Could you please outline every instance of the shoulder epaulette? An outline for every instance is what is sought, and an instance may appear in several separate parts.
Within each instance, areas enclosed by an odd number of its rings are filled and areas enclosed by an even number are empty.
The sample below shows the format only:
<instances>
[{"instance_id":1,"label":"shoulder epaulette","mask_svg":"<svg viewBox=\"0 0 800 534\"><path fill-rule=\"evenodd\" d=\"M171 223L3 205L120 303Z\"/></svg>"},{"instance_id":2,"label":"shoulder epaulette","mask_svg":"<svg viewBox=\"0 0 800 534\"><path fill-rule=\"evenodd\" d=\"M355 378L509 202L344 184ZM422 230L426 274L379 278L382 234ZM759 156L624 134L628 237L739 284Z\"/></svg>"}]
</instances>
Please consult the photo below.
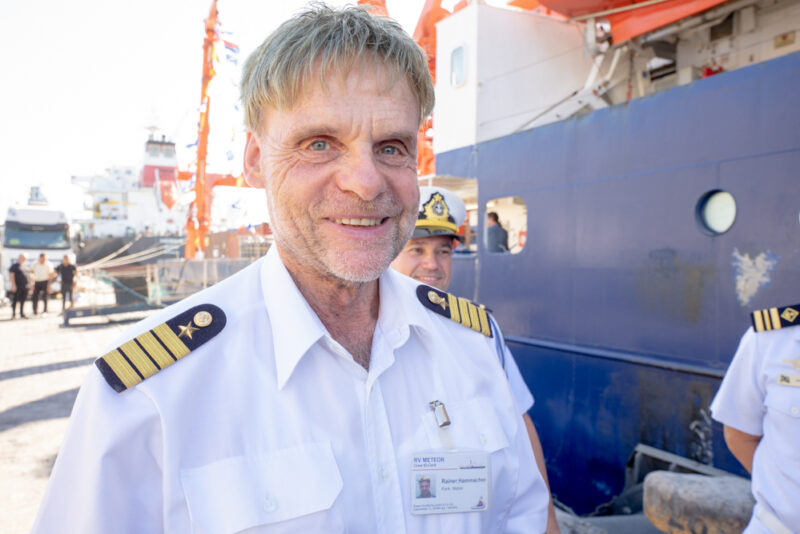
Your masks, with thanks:
<instances>
[{"instance_id":1,"label":"shoulder epaulette","mask_svg":"<svg viewBox=\"0 0 800 534\"><path fill-rule=\"evenodd\" d=\"M751 318L754 329L757 332L779 329L800 324L800 320L797 320L800 315L800 305L793 305L779 308L775 307L755 311L751 313Z\"/></svg>"},{"instance_id":2,"label":"shoulder epaulette","mask_svg":"<svg viewBox=\"0 0 800 534\"><path fill-rule=\"evenodd\" d=\"M110 386L119 393L134 386L176 362L214 337L223 329L226 323L226 316L220 308L211 304L203 304L187 310L116 348L94 362Z\"/></svg>"},{"instance_id":3,"label":"shoulder epaulette","mask_svg":"<svg viewBox=\"0 0 800 534\"><path fill-rule=\"evenodd\" d=\"M464 298L447 293L426 285L419 285L416 290L417 295L421 303L427 308L445 317L472 329L489 337L493 337L492 331L486 308L482 305L474 303Z\"/></svg>"}]
</instances>

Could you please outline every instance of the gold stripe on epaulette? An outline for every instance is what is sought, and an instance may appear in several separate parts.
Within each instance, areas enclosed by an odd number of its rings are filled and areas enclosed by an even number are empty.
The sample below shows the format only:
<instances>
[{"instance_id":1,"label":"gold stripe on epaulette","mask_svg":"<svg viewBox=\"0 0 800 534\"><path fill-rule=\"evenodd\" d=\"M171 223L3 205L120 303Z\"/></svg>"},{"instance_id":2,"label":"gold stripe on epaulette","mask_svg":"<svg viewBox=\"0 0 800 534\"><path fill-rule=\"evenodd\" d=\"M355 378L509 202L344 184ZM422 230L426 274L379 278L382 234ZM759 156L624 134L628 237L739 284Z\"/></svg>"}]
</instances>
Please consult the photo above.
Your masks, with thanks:
<instances>
[{"instance_id":1,"label":"gold stripe on epaulette","mask_svg":"<svg viewBox=\"0 0 800 534\"><path fill-rule=\"evenodd\" d=\"M476 305L470 302L468 305L469 313L470 311L470 316L471 328L477 332L481 332L481 327L477 307Z\"/></svg>"},{"instance_id":2,"label":"gold stripe on epaulette","mask_svg":"<svg viewBox=\"0 0 800 534\"><path fill-rule=\"evenodd\" d=\"M777 306L769 309L770 319L774 329L780 329L782 326Z\"/></svg>"},{"instance_id":3,"label":"gold stripe on epaulette","mask_svg":"<svg viewBox=\"0 0 800 534\"><path fill-rule=\"evenodd\" d=\"M156 339L152 333L148 331L135 338L141 345L146 353L152 358L161 369L163 369L176 361L162 345Z\"/></svg>"},{"instance_id":4,"label":"gold stripe on epaulette","mask_svg":"<svg viewBox=\"0 0 800 534\"><path fill-rule=\"evenodd\" d=\"M754 311L752 315L754 322L755 330L758 332L764 331L765 327L760 311Z\"/></svg>"},{"instance_id":5,"label":"gold stripe on epaulette","mask_svg":"<svg viewBox=\"0 0 800 534\"><path fill-rule=\"evenodd\" d=\"M120 380L124 384L127 389L139 383L141 379L117 349L116 349L103 356L103 360L105 361Z\"/></svg>"},{"instance_id":6,"label":"gold stripe on epaulette","mask_svg":"<svg viewBox=\"0 0 800 534\"><path fill-rule=\"evenodd\" d=\"M160 370L147 355L138 345L134 340L130 340L119 347L119 349L128 359L131 363L142 376L145 379L151 377Z\"/></svg>"},{"instance_id":7,"label":"gold stripe on epaulette","mask_svg":"<svg viewBox=\"0 0 800 534\"><path fill-rule=\"evenodd\" d=\"M460 323L464 326L471 327L469 312L469 301L462 297L458 297L459 310L461 318Z\"/></svg>"},{"instance_id":8,"label":"gold stripe on epaulette","mask_svg":"<svg viewBox=\"0 0 800 534\"><path fill-rule=\"evenodd\" d=\"M460 323L460 316L458 302L457 298L452 294L447 295L451 315L451 319L455 321Z\"/></svg>"},{"instance_id":9,"label":"gold stripe on epaulette","mask_svg":"<svg viewBox=\"0 0 800 534\"><path fill-rule=\"evenodd\" d=\"M177 336L169 327L166 323L163 323L153 329L152 331L164 344L175 357L177 359L179 359L188 354L189 354L190 350Z\"/></svg>"},{"instance_id":10,"label":"gold stripe on epaulette","mask_svg":"<svg viewBox=\"0 0 800 534\"><path fill-rule=\"evenodd\" d=\"M491 329L487 313L486 312L485 307L482 305L478 307L478 316L479 314L481 328L480 332L485 335L491 337Z\"/></svg>"},{"instance_id":11,"label":"gold stripe on epaulette","mask_svg":"<svg viewBox=\"0 0 800 534\"><path fill-rule=\"evenodd\" d=\"M768 310L762 310L758 312L762 315L765 327L765 330L772 330L772 326L768 312Z\"/></svg>"}]
</instances>

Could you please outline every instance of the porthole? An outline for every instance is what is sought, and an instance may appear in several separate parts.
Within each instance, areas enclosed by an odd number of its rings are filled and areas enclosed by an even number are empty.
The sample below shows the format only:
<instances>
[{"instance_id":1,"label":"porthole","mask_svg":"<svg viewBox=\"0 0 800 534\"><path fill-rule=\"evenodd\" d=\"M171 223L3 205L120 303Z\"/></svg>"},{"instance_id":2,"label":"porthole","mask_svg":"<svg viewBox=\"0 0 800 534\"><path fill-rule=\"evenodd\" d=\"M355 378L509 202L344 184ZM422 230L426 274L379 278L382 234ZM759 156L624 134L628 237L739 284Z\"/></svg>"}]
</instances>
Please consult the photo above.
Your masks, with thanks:
<instances>
[{"instance_id":1,"label":"porthole","mask_svg":"<svg viewBox=\"0 0 800 534\"><path fill-rule=\"evenodd\" d=\"M696 220L702 231L707 234L713 236L722 234L726 232L731 228L735 221L737 209L735 199L732 194L723 190L717 189L705 193L699 200L696 207Z\"/></svg>"}]
</instances>

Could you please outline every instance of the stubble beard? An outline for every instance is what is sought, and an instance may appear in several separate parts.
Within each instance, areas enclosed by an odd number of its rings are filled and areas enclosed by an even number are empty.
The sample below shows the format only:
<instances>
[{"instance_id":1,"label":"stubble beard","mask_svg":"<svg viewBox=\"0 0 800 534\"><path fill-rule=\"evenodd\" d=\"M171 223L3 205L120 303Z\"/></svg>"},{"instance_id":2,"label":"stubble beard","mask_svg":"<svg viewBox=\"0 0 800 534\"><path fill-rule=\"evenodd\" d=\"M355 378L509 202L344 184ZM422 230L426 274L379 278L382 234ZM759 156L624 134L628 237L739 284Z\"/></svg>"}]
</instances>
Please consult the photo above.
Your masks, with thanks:
<instances>
[{"instance_id":1,"label":"stubble beard","mask_svg":"<svg viewBox=\"0 0 800 534\"><path fill-rule=\"evenodd\" d=\"M311 228L306 228L306 232L302 231L297 222L289 224L290 215L276 209L272 198L268 191L267 196L268 206L274 238L280 249L291 256L293 263L316 272L322 278L335 278L350 285L370 282L380 277L402 250L413 232L417 214L414 209L400 214L393 230L387 237L378 241L360 241L353 250L340 250L321 242L320 235Z\"/></svg>"}]
</instances>

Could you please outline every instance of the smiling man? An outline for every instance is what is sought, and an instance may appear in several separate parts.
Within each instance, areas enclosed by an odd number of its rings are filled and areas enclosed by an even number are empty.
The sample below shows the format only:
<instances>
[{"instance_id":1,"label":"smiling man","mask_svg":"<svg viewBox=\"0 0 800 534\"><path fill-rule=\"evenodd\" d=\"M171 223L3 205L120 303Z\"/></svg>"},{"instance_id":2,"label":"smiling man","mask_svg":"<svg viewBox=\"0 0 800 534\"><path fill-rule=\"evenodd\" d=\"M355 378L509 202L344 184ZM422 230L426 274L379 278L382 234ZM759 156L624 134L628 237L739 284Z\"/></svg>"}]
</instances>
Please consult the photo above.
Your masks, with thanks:
<instances>
[{"instance_id":1,"label":"smiling man","mask_svg":"<svg viewBox=\"0 0 800 534\"><path fill-rule=\"evenodd\" d=\"M238 274L137 324L120 344L98 359L80 392L34 531L95 533L284 532L417 533L466 532L544 532L548 492L537 470L512 394L494 352L494 335L482 308L463 302L467 315L455 320L444 294L386 269L413 232L417 209L416 132L433 105L433 91L423 52L397 24L354 7L336 11L318 4L285 23L252 54L244 68L242 90L248 133L244 162L248 182L265 189L276 243L264 258ZM417 500L415 482L422 470L456 471L469 464L470 478L451 476L430 499Z\"/></svg>"},{"instance_id":2,"label":"smiling man","mask_svg":"<svg viewBox=\"0 0 800 534\"><path fill-rule=\"evenodd\" d=\"M420 188L420 201L417 219L412 237L390 266L398 272L443 291L447 291L450 284L454 248L462 239L458 232L466 217L466 206L458 195L442 187L426 186ZM538 433L528 412L532 409L534 402L532 394L521 375L513 355L503 341L497 345L497 352L522 416L536 460L537 467L547 484L548 480L544 455ZM559 534L560 530L551 498L548 508L547 534ZM499 340L503 339L502 333L492 317L494 332Z\"/></svg>"}]
</instances>

